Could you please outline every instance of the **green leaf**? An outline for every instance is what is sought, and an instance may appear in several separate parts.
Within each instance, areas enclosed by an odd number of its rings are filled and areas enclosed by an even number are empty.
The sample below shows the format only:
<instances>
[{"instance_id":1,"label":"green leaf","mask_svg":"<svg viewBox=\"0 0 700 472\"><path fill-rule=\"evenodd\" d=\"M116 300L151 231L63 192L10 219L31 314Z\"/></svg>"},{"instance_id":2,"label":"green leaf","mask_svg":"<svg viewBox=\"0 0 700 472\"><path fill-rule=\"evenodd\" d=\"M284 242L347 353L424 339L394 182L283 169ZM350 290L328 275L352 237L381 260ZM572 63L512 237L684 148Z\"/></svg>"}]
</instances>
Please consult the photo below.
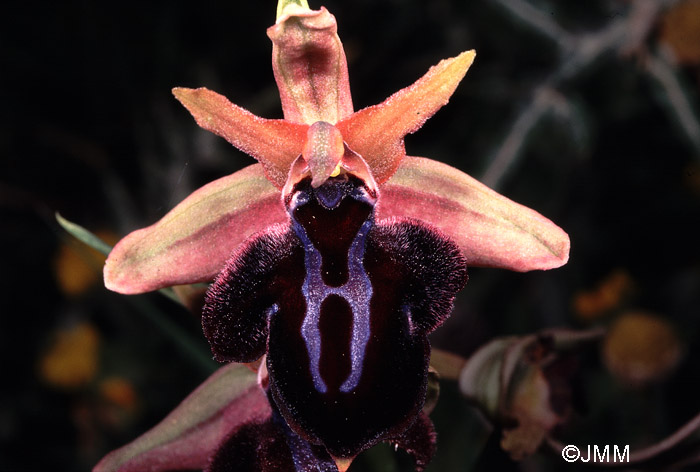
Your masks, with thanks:
<instances>
[{"instance_id":1,"label":"green leaf","mask_svg":"<svg viewBox=\"0 0 700 472\"><path fill-rule=\"evenodd\" d=\"M88 246L107 256L108 256L112 249L112 247L96 235L85 228L62 217L57 211L55 216L59 224L71 235ZM178 296L171 288L164 288L159 290L159 293L177 303L184 305L183 301Z\"/></svg>"},{"instance_id":2,"label":"green leaf","mask_svg":"<svg viewBox=\"0 0 700 472\"><path fill-rule=\"evenodd\" d=\"M94 249L107 256L111 252L112 247L97 236L85 228L64 218L56 211L55 216L57 221L67 232L85 244Z\"/></svg>"},{"instance_id":3,"label":"green leaf","mask_svg":"<svg viewBox=\"0 0 700 472\"><path fill-rule=\"evenodd\" d=\"M136 307L137 311L154 323L163 334L192 358L194 362L206 372L211 372L213 363L208 350L203 350L189 335L176 325L171 322L163 313L145 299L131 299L131 303ZM57 212L55 216L59 224L71 235L88 246L108 256L113 248L97 236L85 228L64 218ZM181 305L186 306L186 297L179 296L171 287L157 290L160 294Z\"/></svg>"}]
</instances>

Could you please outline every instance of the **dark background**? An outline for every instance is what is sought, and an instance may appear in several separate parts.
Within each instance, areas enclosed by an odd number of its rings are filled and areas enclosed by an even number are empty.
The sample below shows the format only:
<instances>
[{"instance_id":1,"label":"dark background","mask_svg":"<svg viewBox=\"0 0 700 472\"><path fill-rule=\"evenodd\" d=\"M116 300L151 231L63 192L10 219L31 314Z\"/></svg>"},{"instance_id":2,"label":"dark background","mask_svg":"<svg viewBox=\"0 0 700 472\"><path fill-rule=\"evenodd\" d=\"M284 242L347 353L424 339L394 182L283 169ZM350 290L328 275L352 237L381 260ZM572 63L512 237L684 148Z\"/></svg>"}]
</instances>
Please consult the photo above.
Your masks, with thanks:
<instances>
[{"instance_id":1,"label":"dark background","mask_svg":"<svg viewBox=\"0 0 700 472\"><path fill-rule=\"evenodd\" d=\"M448 162L555 221L571 235L571 260L567 266L552 272L518 274L475 268L446 328L436 334L433 344L466 356L492 338L560 326L579 328L606 326L630 311L650 312L676 331L682 355L674 371L635 389L609 373L596 347L582 353L575 391L577 412L563 436L593 443L648 445L677 429L700 410L700 351L696 342L700 325L700 132L698 126L699 59L681 48L693 41L693 29L664 11L635 16L650 2L589 0L585 2L530 1L539 13L520 18L510 9L522 2L359 0L323 3L337 18L347 55L355 109L374 104L413 81L441 59L474 47L478 58L449 104L406 142L409 153ZM57 226L53 212L115 239L156 220L194 189L254 161L199 127L169 93L173 86L207 86L260 116L281 117L265 29L274 22L275 2L32 2L5 7L1 40L0 221L2 308L0 312L0 470L87 470L109 451L129 441L160 420L213 370L196 317L159 295L128 297L110 293L100 285L99 263ZM561 467L561 458L539 454L521 464L509 461L479 423L473 409L447 384L435 415L441 446L432 470L453 471ZM352 470L398 470L406 460L380 448L361 460ZM600 52L580 59L577 39L619 24L623 40L594 37ZM76 335L65 343L94 364L82 371L69 361L61 362L56 340L68 333ZM612 274L623 274L625 289L601 297ZM88 274L77 289L64 288L76 272ZM685 27L680 44L671 32ZM67 371L56 380L45 371ZM580 306L587 300L597 306L587 311ZM61 367L45 367L52 357Z\"/></svg>"}]
</instances>

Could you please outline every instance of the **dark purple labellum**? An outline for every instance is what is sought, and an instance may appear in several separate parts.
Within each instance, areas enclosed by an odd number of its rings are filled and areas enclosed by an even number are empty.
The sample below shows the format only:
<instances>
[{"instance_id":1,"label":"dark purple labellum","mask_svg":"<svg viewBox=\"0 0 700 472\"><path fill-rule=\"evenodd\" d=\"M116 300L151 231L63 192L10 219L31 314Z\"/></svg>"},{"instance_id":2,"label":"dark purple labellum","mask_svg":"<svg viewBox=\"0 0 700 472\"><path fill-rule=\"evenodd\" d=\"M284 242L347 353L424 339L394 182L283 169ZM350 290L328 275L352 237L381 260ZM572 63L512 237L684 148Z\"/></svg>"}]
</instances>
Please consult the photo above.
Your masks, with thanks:
<instances>
[{"instance_id":1,"label":"dark purple labellum","mask_svg":"<svg viewBox=\"0 0 700 472\"><path fill-rule=\"evenodd\" d=\"M374 221L376 198L358 178L342 174L313 189L308 178L298 183L285 201L292 227L285 231L276 227L250 240L245 247L237 251L209 290L203 314L203 326L216 358L221 361L251 361L266 352L271 395L287 423L310 443L323 445L333 457L350 457L381 440L399 436L416 420L425 398L430 347L427 336L449 316L454 296L466 283L466 263L455 244L427 226L413 220Z\"/></svg>"},{"instance_id":2,"label":"dark purple labellum","mask_svg":"<svg viewBox=\"0 0 700 472\"><path fill-rule=\"evenodd\" d=\"M336 464L323 446L310 444L291 429L272 404L272 415L264 420L244 424L230 432L217 448L204 472L338 472ZM413 458L418 471L423 470L434 454L436 439L432 421L422 412L413 424L399 436L387 439L395 446L404 450Z\"/></svg>"}]
</instances>

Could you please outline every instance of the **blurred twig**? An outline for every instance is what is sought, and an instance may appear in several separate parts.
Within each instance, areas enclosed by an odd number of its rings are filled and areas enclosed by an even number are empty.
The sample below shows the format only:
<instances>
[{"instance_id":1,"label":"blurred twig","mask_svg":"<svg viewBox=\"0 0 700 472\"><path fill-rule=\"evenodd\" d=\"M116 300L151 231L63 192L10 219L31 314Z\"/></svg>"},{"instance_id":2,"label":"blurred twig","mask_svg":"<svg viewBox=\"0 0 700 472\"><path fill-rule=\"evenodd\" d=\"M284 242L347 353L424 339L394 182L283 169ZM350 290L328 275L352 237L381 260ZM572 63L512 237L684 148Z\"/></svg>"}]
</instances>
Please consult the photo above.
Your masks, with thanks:
<instances>
[{"instance_id":1,"label":"blurred twig","mask_svg":"<svg viewBox=\"0 0 700 472\"><path fill-rule=\"evenodd\" d=\"M663 53L651 55L646 63L646 69L648 73L658 84L662 88L667 99L665 106L671 116L676 119L679 125L684 132L696 152L698 158L700 158L700 123L697 118L692 109L685 88L676 73L673 64L667 59Z\"/></svg>"},{"instance_id":2,"label":"blurred twig","mask_svg":"<svg viewBox=\"0 0 700 472\"><path fill-rule=\"evenodd\" d=\"M506 137L491 159L489 166L483 175L481 180L491 188L498 189L502 180L514 165L522 152L526 141L530 133L540 120L549 113L555 105L555 100L566 106L566 99L551 88L543 85L537 88L530 103L518 116L512 125Z\"/></svg>"},{"instance_id":3,"label":"blurred twig","mask_svg":"<svg viewBox=\"0 0 700 472\"><path fill-rule=\"evenodd\" d=\"M575 38L562 28L547 14L541 11L524 0L496 0L497 3L513 16L538 31L539 33L560 45L562 49L569 50L573 48Z\"/></svg>"},{"instance_id":4,"label":"blurred twig","mask_svg":"<svg viewBox=\"0 0 700 472\"><path fill-rule=\"evenodd\" d=\"M700 432L700 413L675 432L664 439L650 446L629 453L628 460L624 462L591 461L592 465L619 467L651 468L655 469L660 468L664 470L677 466L695 464L700 460L697 447L691 449L690 454L680 450ZM555 454L560 454L565 447L564 443L548 436L546 444ZM663 462L663 455L669 460Z\"/></svg>"},{"instance_id":5,"label":"blurred twig","mask_svg":"<svg viewBox=\"0 0 700 472\"><path fill-rule=\"evenodd\" d=\"M653 445L647 447L634 452L630 454L630 463L637 463L649 460L661 454L670 450L687 439L700 430L700 414L698 414L673 434Z\"/></svg>"},{"instance_id":6,"label":"blurred twig","mask_svg":"<svg viewBox=\"0 0 700 472\"><path fill-rule=\"evenodd\" d=\"M498 191L503 181L516 165L529 135L542 118L552 111L551 97L558 95L560 103L567 104L566 96L555 92L560 84L577 76L588 69L608 54L628 55L639 49L654 25L659 14L679 0L637 0L633 2L627 15L614 20L597 32L573 35L563 29L546 14L525 0L496 0L497 4L511 15L554 42L559 47L560 57L559 64L542 85L535 89L529 102L513 121L501 146L494 151L488 167L483 174L482 181ZM697 131L691 124L698 124L688 104L688 100L670 70L663 69L663 63L653 62L650 66L650 74L659 74L658 80L664 88L676 115L693 143L700 142L700 135L696 136Z\"/></svg>"}]
</instances>

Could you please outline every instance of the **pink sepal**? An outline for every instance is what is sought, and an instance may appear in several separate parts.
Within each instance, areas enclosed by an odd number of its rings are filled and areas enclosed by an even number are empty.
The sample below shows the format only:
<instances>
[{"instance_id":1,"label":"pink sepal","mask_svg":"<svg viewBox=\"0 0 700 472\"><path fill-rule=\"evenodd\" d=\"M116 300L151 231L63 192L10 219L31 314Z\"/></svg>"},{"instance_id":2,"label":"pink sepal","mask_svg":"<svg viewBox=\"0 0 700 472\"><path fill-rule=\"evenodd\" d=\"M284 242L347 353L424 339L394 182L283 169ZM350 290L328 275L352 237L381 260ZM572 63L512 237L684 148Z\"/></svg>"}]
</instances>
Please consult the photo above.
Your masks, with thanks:
<instances>
[{"instance_id":1,"label":"pink sepal","mask_svg":"<svg viewBox=\"0 0 700 472\"><path fill-rule=\"evenodd\" d=\"M242 151L252 156L261 163L269 180L280 189L284 186L290 166L301 153L305 142L308 126L292 123L285 120L264 119L230 102L226 97L205 88L192 89L184 88L173 88L173 94L190 112L201 127L223 138Z\"/></svg>"},{"instance_id":2,"label":"pink sepal","mask_svg":"<svg viewBox=\"0 0 700 472\"><path fill-rule=\"evenodd\" d=\"M416 131L438 110L446 104L471 65L475 57L475 51L467 51L453 58L447 59L430 68L428 72L413 84L395 93L380 104L364 108L336 125L349 147L361 156L368 164L377 183L381 184L391 177L398 167L405 155L404 140L405 136Z\"/></svg>"},{"instance_id":3,"label":"pink sepal","mask_svg":"<svg viewBox=\"0 0 700 472\"><path fill-rule=\"evenodd\" d=\"M467 260L468 265L503 268L516 271L543 270L562 266L568 261L570 242L567 233L542 215L501 195L464 173L443 163L420 157L406 157L392 178L380 187L381 193L378 212L378 218L399 217L409 217L422 220L436 227L458 244Z\"/></svg>"},{"instance_id":4,"label":"pink sepal","mask_svg":"<svg viewBox=\"0 0 700 472\"><path fill-rule=\"evenodd\" d=\"M280 200L280 192L265 178L261 164L254 164L230 175L214 181L195 191L153 225L130 233L117 244L109 255L104 268L105 285L108 289L127 294L142 293L174 285L210 281L220 272L233 250L250 236L275 224L288 222L288 217Z\"/></svg>"},{"instance_id":5,"label":"pink sepal","mask_svg":"<svg viewBox=\"0 0 700 472\"><path fill-rule=\"evenodd\" d=\"M335 17L323 7L316 11L299 9L290 14L283 15L274 26L268 28L267 33L273 44L273 71L278 87L285 119L295 123L311 124L317 121L325 121L333 125L353 112L346 59L342 44L338 36Z\"/></svg>"},{"instance_id":6,"label":"pink sepal","mask_svg":"<svg viewBox=\"0 0 700 472\"><path fill-rule=\"evenodd\" d=\"M218 370L193 392L160 423L127 445L108 454L94 467L93 472L124 472L186 470L203 469L221 442L235 429L246 423L265 420L271 416L271 409L263 390L257 385L256 374L242 364L230 364Z\"/></svg>"}]
</instances>

